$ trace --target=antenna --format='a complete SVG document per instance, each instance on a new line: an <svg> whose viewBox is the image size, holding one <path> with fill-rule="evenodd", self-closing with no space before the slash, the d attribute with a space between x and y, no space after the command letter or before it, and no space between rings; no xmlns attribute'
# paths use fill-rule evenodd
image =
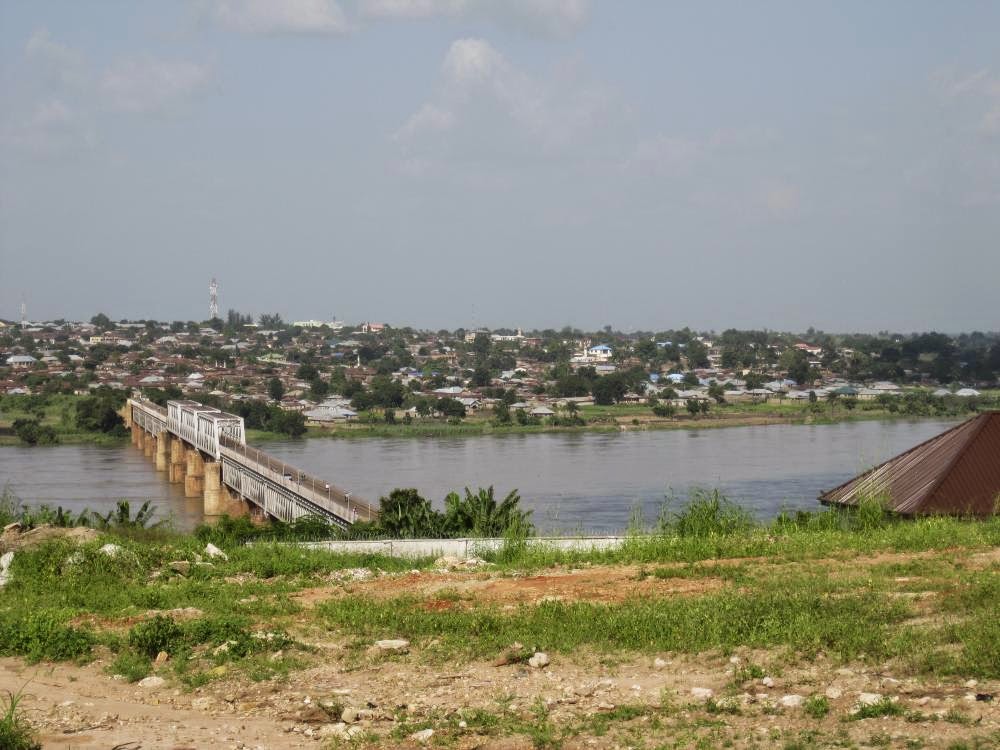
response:
<svg viewBox="0 0 1000 750"><path fill-rule="evenodd" d="M210 319L218 318L219 311L218 304L218 283L214 276L211 280L209 287L210 296L209 307L209 315Z"/></svg>
<svg viewBox="0 0 1000 750"><path fill-rule="evenodd" d="M27 306L23 296L20 308L21 326L22 328L26 327L27 321Z"/></svg>

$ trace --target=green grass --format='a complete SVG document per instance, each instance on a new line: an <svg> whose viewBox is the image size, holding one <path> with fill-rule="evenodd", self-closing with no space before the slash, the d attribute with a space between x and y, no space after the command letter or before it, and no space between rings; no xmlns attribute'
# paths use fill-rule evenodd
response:
<svg viewBox="0 0 1000 750"><path fill-rule="evenodd" d="M0 700L0 747L4 750L41 750L41 744L34 740L31 730L19 712L19 705L22 696L22 692L14 693L8 692L7 697Z"/></svg>

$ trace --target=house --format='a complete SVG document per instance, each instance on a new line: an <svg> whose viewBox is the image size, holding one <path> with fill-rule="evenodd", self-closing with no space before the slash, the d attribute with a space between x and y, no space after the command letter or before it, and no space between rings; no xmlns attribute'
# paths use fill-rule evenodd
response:
<svg viewBox="0 0 1000 750"><path fill-rule="evenodd" d="M360 329L362 333L380 333L384 331L386 324L379 322L366 322L361 325Z"/></svg>
<svg viewBox="0 0 1000 750"><path fill-rule="evenodd" d="M598 345L592 346L586 350L589 357L595 360L604 362L609 361L612 357L613 351L611 347L605 344L600 344Z"/></svg>
<svg viewBox="0 0 1000 750"><path fill-rule="evenodd" d="M1000 494L1000 463L995 459L1000 452L1000 410L980 414L962 423L819 496L820 503L853 506L867 499L876 498L884 501L888 510L904 515L921 515L944 514L986 517L996 514L996 501Z"/></svg>
<svg viewBox="0 0 1000 750"><path fill-rule="evenodd" d="M554 416L555 412L550 408L543 405L539 405L531 409L530 416L541 418Z"/></svg>
<svg viewBox="0 0 1000 750"><path fill-rule="evenodd" d="M28 355L11 355L6 359L6 364L16 370L19 369L32 369L37 361L35 357Z"/></svg>
<svg viewBox="0 0 1000 750"><path fill-rule="evenodd" d="M314 426L322 426L340 422L349 422L353 420L357 417L357 412L350 409L345 406L328 406L324 405L303 412L307 425Z"/></svg>

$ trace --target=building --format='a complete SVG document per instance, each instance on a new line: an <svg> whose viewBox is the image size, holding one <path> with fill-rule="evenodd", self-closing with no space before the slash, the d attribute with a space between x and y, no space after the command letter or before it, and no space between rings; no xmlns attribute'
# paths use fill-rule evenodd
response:
<svg viewBox="0 0 1000 750"><path fill-rule="evenodd" d="M940 514L984 517L996 514L1000 500L1000 410L980 414L930 439L839 486L820 495L820 503L853 506L869 498L884 500L887 510L906 515L925 515Z"/></svg>

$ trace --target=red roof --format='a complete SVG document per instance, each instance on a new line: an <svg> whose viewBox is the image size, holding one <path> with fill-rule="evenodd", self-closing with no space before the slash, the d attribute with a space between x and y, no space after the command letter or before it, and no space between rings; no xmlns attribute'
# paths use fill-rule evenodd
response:
<svg viewBox="0 0 1000 750"><path fill-rule="evenodd" d="M907 515L938 514L971 515L985 517L995 513L1000 499L1000 410L980 414L932 438L843 484L820 495L820 502L828 504L856 505L860 497L885 497L888 510Z"/></svg>

